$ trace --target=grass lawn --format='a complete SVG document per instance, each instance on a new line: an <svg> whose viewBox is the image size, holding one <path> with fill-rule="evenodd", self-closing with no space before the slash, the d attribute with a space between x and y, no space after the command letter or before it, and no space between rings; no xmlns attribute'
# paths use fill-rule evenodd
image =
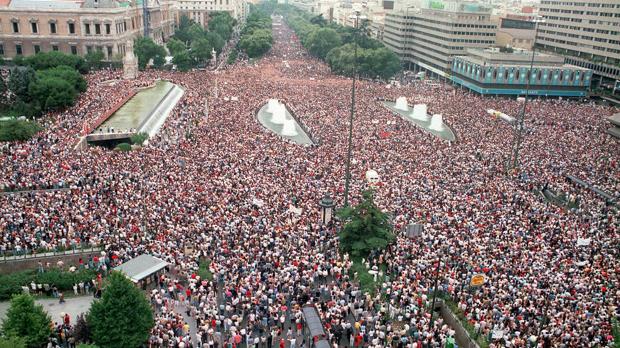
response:
<svg viewBox="0 0 620 348"><path fill-rule="evenodd" d="M210 281L214 280L213 279L213 275L209 268L211 261L206 259L201 259L199 263L199 269L197 273L200 278L202 279L206 279Z"/></svg>
<svg viewBox="0 0 620 348"><path fill-rule="evenodd" d="M359 281L361 289L363 293L370 293L374 295L381 286L385 279L385 275L377 277L377 282L374 281L374 276L367 272L369 271L363 263L361 258L353 258L353 264L350 270L350 275L352 278L354 273L357 273L357 280ZM379 270L385 274L386 266L382 264L379 266Z"/></svg>

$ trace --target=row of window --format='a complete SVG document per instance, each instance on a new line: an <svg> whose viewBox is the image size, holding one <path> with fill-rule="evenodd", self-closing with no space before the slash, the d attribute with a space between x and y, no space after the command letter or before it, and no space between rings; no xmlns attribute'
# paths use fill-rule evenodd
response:
<svg viewBox="0 0 620 348"><path fill-rule="evenodd" d="M529 69L526 69L525 74L521 75L521 70L513 68L503 70L503 80L508 81L509 77L518 80L523 76L528 81L533 75L535 82L551 82L554 77L560 82L566 81L570 82L577 81L584 81L586 77L586 74L579 71L573 71L565 74L565 70L546 71L544 72L540 69L534 69L532 75ZM459 61L456 65L456 69L463 70L463 72L479 76L484 71L479 67L475 68L471 65ZM487 68L486 77L491 77L493 81L498 79L498 74L501 74L498 68Z"/></svg>
<svg viewBox="0 0 620 348"><path fill-rule="evenodd" d="M15 51L17 55L22 55L23 53L23 45L21 44L15 44ZM35 54L41 52L41 46L37 44L33 44L33 51ZM72 54L77 55L78 53L77 48L78 47L74 45L70 45L70 50ZM0 56L4 56L5 53L4 44L0 44ZM52 45L51 48L52 51L58 51L60 50L58 45Z"/></svg>
<svg viewBox="0 0 620 348"><path fill-rule="evenodd" d="M30 25L31 33L36 34L38 34L40 30L39 31L39 26L38 22L30 22ZM49 22L49 31L52 35L57 33L57 23L53 22ZM20 23L16 21L12 21L12 29L13 33L20 33ZM75 34L75 24L71 22L67 22L68 26L69 34Z"/></svg>
<svg viewBox="0 0 620 348"><path fill-rule="evenodd" d="M112 25L108 23L103 24L96 23L92 24L88 23L84 23L84 31L85 35L101 35L103 34L108 35L112 35ZM127 22L120 22L116 24L116 33L122 33L127 31ZM38 34L40 31L39 22L30 22L30 28L32 34ZM49 22L49 34L57 34L57 22ZM76 34L76 30L75 23L71 22L67 22L68 34ZM17 21L12 21L12 33L20 33L20 23ZM132 26L136 27L135 26L132 18Z"/></svg>
<svg viewBox="0 0 620 348"><path fill-rule="evenodd" d="M620 4L606 4L596 3L574 2L569 2L553 0L543 0L542 2L541 0L541 5L552 5L573 6L591 7L616 8L620 8Z"/></svg>
<svg viewBox="0 0 620 348"><path fill-rule="evenodd" d="M110 57L113 55L113 46L96 46L86 45L86 52L89 53L93 52L95 50L103 52L107 50L107 56ZM23 45L20 43L15 44L15 51L17 55L23 55ZM71 54L78 55L78 49L76 45L70 45L69 48ZM33 52L36 54L41 52L41 46L38 44L33 44ZM5 53L5 49L4 44L0 44L0 56L3 56ZM60 51L60 47L57 45L51 45L51 51Z"/></svg>

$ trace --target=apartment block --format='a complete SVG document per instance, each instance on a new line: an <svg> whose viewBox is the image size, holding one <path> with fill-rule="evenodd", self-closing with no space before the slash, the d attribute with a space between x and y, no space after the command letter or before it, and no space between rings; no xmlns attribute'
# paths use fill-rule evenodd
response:
<svg viewBox="0 0 620 348"><path fill-rule="evenodd" d="M167 2L151 0L146 5L148 24L146 31L144 18L145 10L143 1L86 0L80 1L66 0L62 1L46 0L11 0L0 3L0 55L10 59L18 55L31 55L39 52L56 51L79 55L83 55L94 50L102 51L106 60L118 59L124 55L127 41L146 34L159 44L174 34L174 17L171 12L171 5Z"/></svg>
<svg viewBox="0 0 620 348"><path fill-rule="evenodd" d="M540 24L537 44L537 48L564 56L566 63L592 69L599 80L620 80L620 0L542 0L539 13L545 18L545 22Z"/></svg>
<svg viewBox="0 0 620 348"><path fill-rule="evenodd" d="M472 4L458 5L439 9L433 8L420 9L414 8L386 14L383 38L384 44L402 58L406 65L411 65L416 69L423 69L440 76L449 77L453 56L464 55L466 49L475 48L484 48L495 44L497 24L491 20L490 10L486 8Z"/></svg>

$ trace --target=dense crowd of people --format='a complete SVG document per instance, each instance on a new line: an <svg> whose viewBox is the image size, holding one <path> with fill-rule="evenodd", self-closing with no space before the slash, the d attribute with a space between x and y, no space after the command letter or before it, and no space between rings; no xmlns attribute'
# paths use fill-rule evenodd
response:
<svg viewBox="0 0 620 348"><path fill-rule="evenodd" d="M604 347L612 344L611 319L619 316L619 212L593 192L566 181L566 175L577 175L617 198L620 194L619 142L605 133L605 118L618 110L596 103L537 98L528 103L525 135L519 170L506 174L505 163L510 154L513 132L512 126L487 114L487 108L517 116L522 104L514 99L479 96L452 86L412 83L398 88L372 81L358 81L354 121L351 199L354 205L368 187L363 175L371 168L381 175L374 199L380 208L391 214L398 240L385 251L365 261L384 270L377 293L363 293L351 270L352 260L338 250L337 224L320 225L318 200L328 193L343 205L351 80L333 75L325 64L307 55L288 26L274 22L274 48L258 63L241 62L217 72L195 71L187 73L145 71L135 80L122 80L120 70L102 70L88 75L88 92L81 95L76 106L44 117L45 130L28 142L2 144L0 186L11 191L45 187L70 187L63 190L0 196L0 251L51 249L85 243L104 246L112 267L146 252L173 264L171 274L162 278L150 297L157 319L149 341L150 347L309 347L313 339L304 333L303 305L315 304L333 347L440 347L455 333L440 317L431 322L430 306L436 277L442 294L453 299L480 336L487 337L493 347ZM74 151L81 130L136 88L153 84L156 79L167 79L185 88L185 94L158 134L141 151L117 152L97 147ZM321 145L305 147L286 141L259 125L253 112L272 97L282 101L295 112ZM424 103L452 126L459 140L451 145L393 114L377 100L401 97L406 96L411 104ZM538 192L543 186L578 198L579 205L570 209L548 203ZM409 239L400 232L411 222L425 225L423 235ZM486 284L475 289L468 285L473 274L485 274ZM200 279L197 269L206 263L214 279Z"/></svg>

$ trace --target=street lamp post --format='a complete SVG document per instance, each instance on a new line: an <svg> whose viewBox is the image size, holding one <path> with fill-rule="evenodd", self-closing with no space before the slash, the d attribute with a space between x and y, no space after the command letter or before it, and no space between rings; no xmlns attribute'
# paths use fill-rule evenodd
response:
<svg viewBox="0 0 620 348"><path fill-rule="evenodd" d="M433 326L434 320L434 315L437 291L438 284L439 278L439 273L441 261L441 253L438 255L440 255L437 260L437 265L435 271L435 276L433 288L433 295L430 314L431 314L429 326L429 331L431 331Z"/></svg>
<svg viewBox="0 0 620 348"><path fill-rule="evenodd" d="M333 215L333 210L335 206L334 200L328 195L330 194L327 194L320 200L319 205L321 209L321 222L324 226L330 223L332 219Z"/></svg>
<svg viewBox="0 0 620 348"><path fill-rule="evenodd" d="M408 59L408 53L407 55L408 50L409 40L409 35L407 32L407 25L409 17L409 9L414 8L416 7L414 6L408 6L407 8L406 6L405 17L404 25L405 29L405 42L403 52L403 59L407 58L407 63L408 67L407 70L410 71L411 69L411 59Z"/></svg>
<svg viewBox="0 0 620 348"><path fill-rule="evenodd" d="M526 86L525 95L521 112L518 120L516 123L516 136L515 141L511 155L511 163L508 164L511 169L516 169L518 165L518 160L520 148L522 143L524 128L524 122L526 111L526 107L528 102L530 89L530 82L533 76L533 69L535 58L536 44L538 36L539 23L544 22L544 19L539 16L534 19L535 29L535 34L533 43L532 48L532 55L531 59L530 64L529 74L526 75Z"/></svg>
<svg viewBox="0 0 620 348"><path fill-rule="evenodd" d="M352 141L353 125L355 102L356 74L357 76L357 48L358 42L357 38L358 34L358 26L360 17L360 11L355 11L355 15L351 16L355 18L354 45L354 66L352 82L351 104L349 124L348 147L348 151L346 167L345 186L345 199L344 206L347 207L349 206L349 194L351 174Z"/></svg>

